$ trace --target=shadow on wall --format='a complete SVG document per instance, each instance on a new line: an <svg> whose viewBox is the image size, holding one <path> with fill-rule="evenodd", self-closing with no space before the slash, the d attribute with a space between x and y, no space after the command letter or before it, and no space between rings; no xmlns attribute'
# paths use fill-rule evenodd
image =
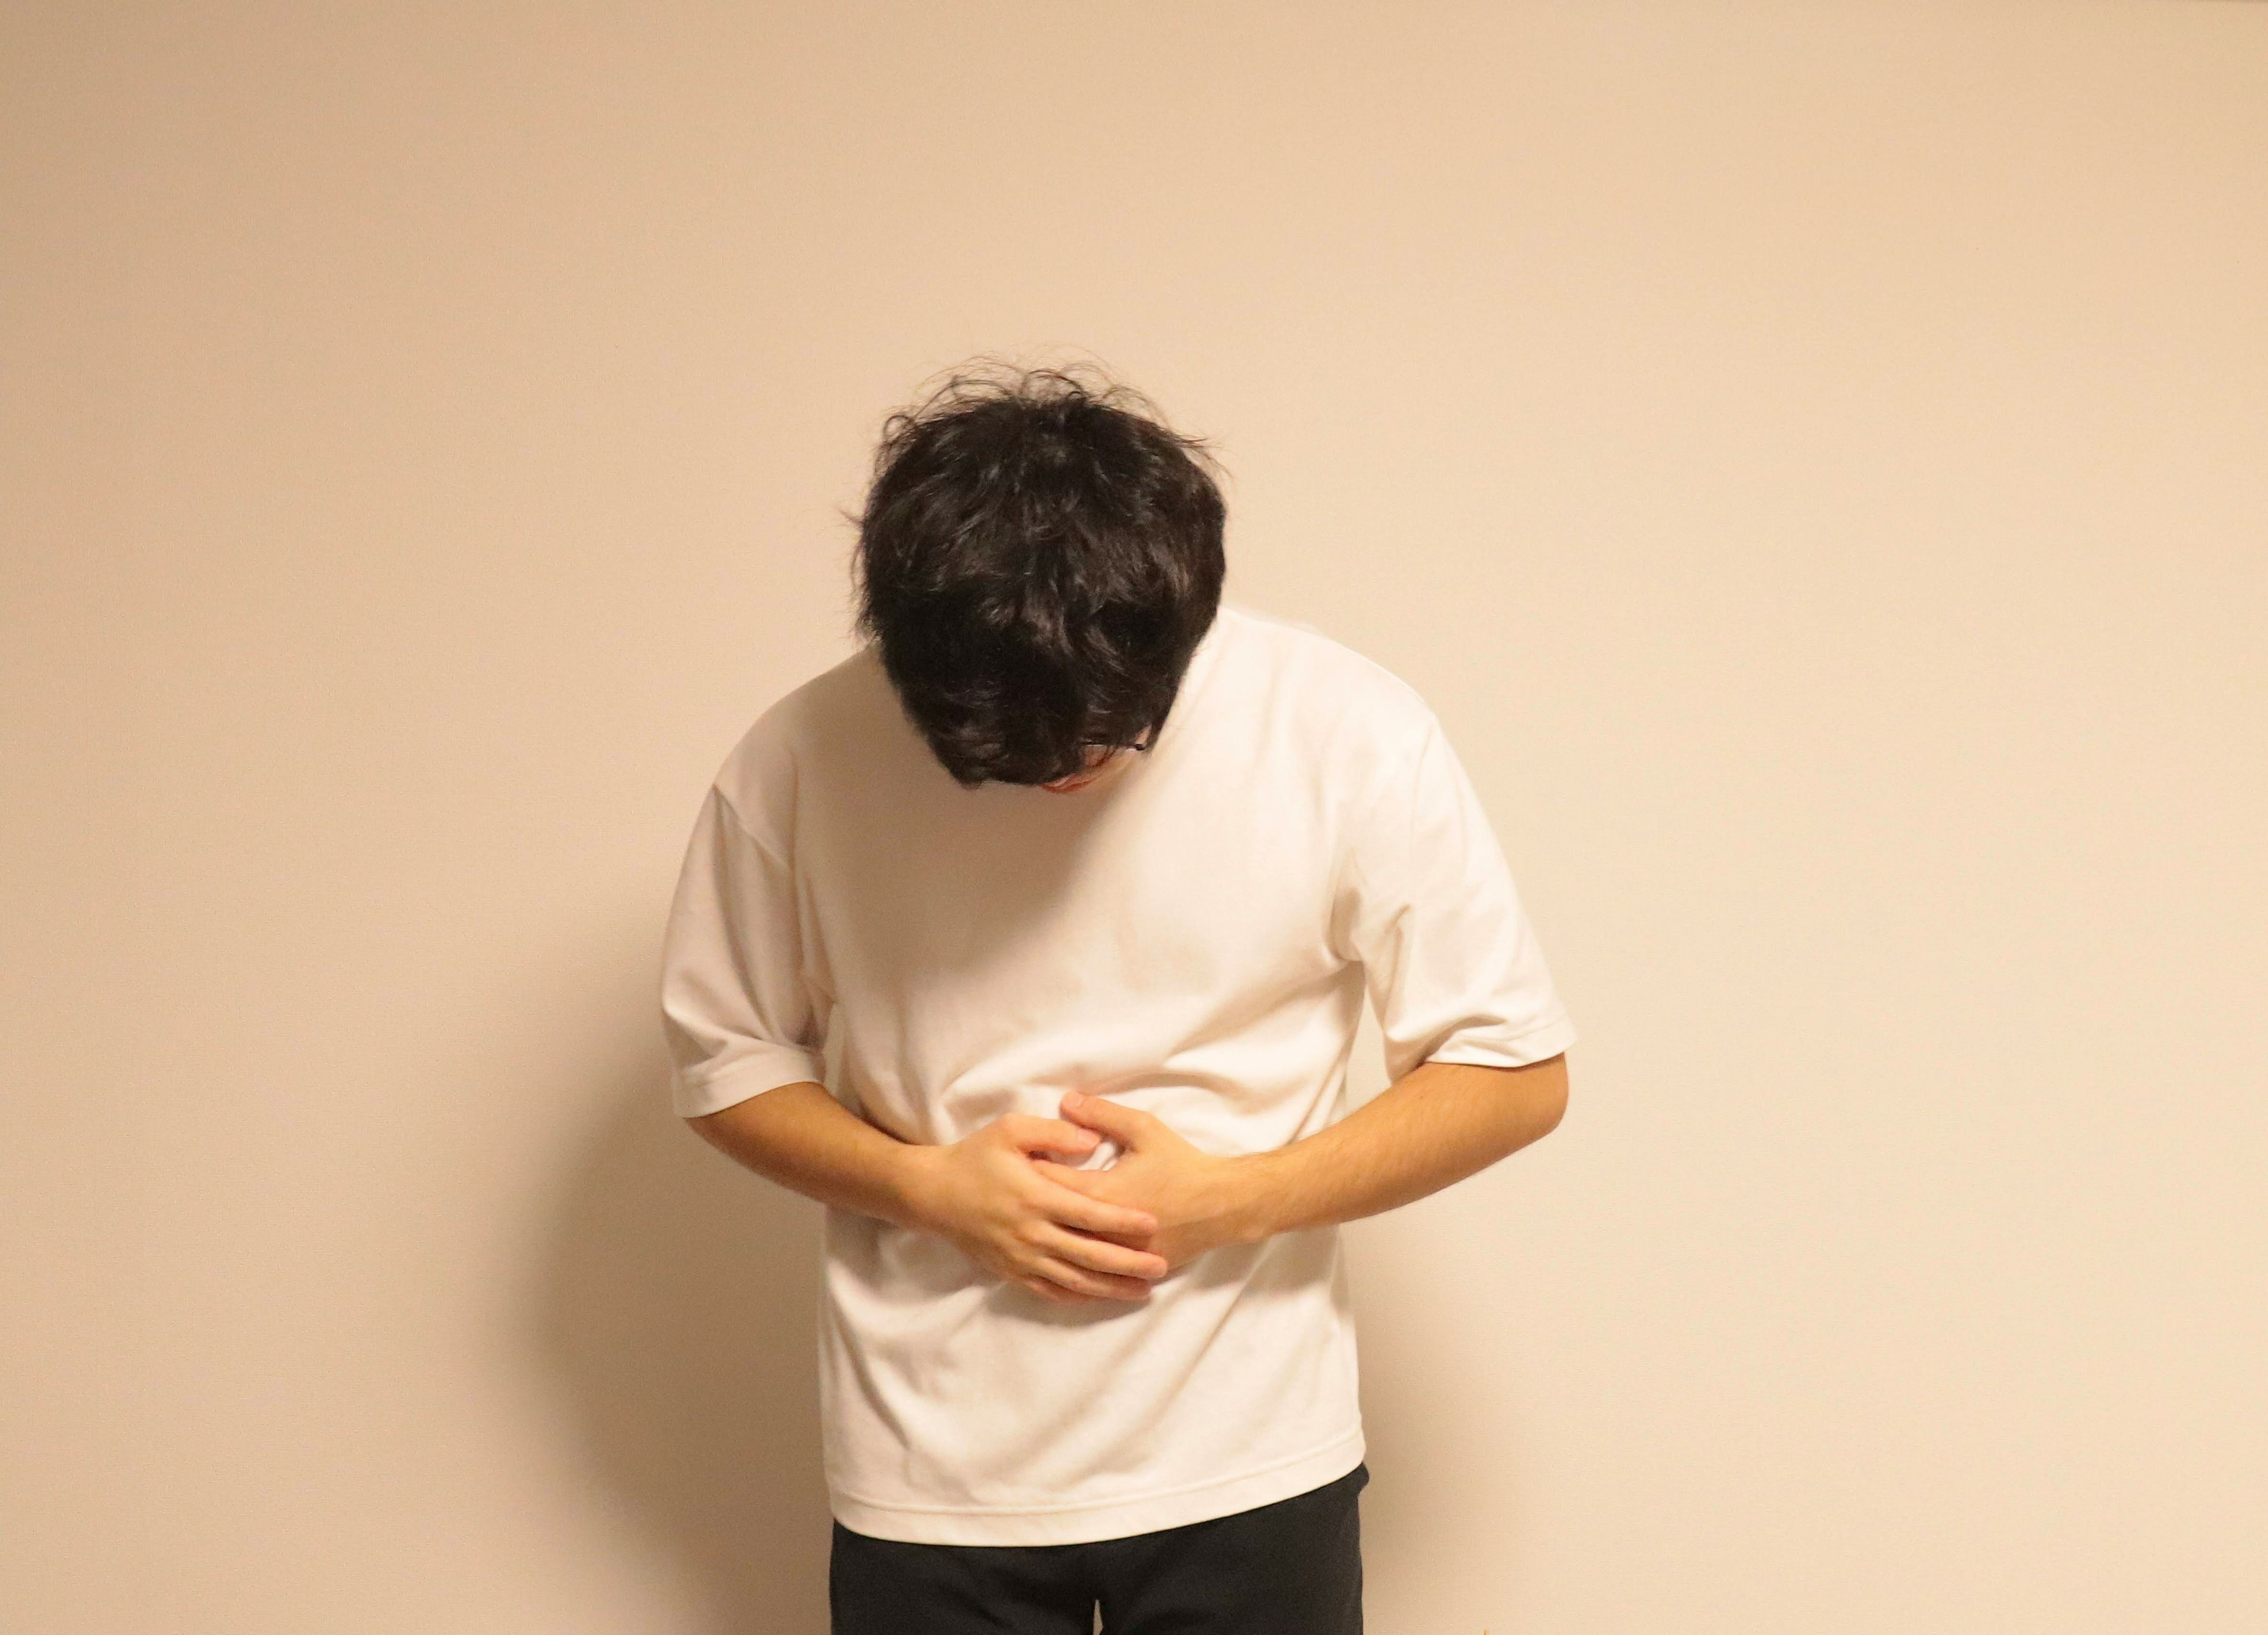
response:
<svg viewBox="0 0 2268 1635"><path fill-rule="evenodd" d="M598 1485L684 1574L715 1635L826 1631L829 1515L819 1443L815 1332L823 1208L738 1167L701 1141L669 1110L666 1086L656 1080L621 1095L561 1183L534 1296L532 1339L571 1417Z"/></svg>

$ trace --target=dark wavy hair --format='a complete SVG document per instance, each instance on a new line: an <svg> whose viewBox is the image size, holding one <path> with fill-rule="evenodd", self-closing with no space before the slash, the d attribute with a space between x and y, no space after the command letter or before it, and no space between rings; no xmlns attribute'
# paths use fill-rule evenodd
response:
<svg viewBox="0 0 2268 1635"><path fill-rule="evenodd" d="M1146 398L1087 365L1025 369L988 359L961 367L916 406L886 419L853 553L857 635L873 644L910 720L957 783L1036 784L1078 773L1087 745L1146 747L1164 724L1192 654L1216 616L1225 584L1224 504L1207 440L1170 431Z"/></svg>

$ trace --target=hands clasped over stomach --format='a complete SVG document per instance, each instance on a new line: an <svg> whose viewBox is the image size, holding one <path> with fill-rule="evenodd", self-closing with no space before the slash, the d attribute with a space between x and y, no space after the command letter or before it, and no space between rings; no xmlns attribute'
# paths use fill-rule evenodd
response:
<svg viewBox="0 0 2268 1635"><path fill-rule="evenodd" d="M924 1147L917 1202L926 1228L960 1248L976 1264L1053 1301L1073 1304L1097 1298L1143 1301L1153 1282L1212 1246L1241 1238L1233 1224L1233 1160L1201 1153L1147 1112L1074 1092L1064 1097L1064 1120L1010 1113L955 1143ZM1121 1157L1107 1168L1085 1171L1042 1155L1077 1159L1091 1155L1105 1135L1121 1145Z"/></svg>
<svg viewBox="0 0 2268 1635"><path fill-rule="evenodd" d="M1057 1302L1071 1303L1096 1297L1140 1301L1170 1267L1163 1256L1141 1247L1157 1229L1157 1219L1147 1211L1086 1196L1041 1173L1033 1156L1046 1152L1077 1159L1091 1153L1101 1138L1066 1121L1012 1112L957 1142L921 1148L925 1167L917 1201L926 1227L959 1248L977 1265Z"/></svg>

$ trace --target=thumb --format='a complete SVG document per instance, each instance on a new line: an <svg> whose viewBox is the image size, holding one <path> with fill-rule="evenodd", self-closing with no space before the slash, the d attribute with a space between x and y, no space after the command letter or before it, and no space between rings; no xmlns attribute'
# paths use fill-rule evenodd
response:
<svg viewBox="0 0 2268 1635"><path fill-rule="evenodd" d="M1130 1150L1138 1145L1149 1116L1138 1109L1073 1090L1062 1098L1061 1109L1065 1119L1109 1136L1123 1148Z"/></svg>

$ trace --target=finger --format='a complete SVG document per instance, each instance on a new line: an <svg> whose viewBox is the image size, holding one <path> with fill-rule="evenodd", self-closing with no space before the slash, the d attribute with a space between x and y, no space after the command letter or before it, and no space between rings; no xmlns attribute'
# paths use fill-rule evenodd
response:
<svg viewBox="0 0 2268 1635"><path fill-rule="evenodd" d="M1166 1275L1170 1269L1169 1262L1157 1253L1055 1228L1042 1235L1039 1243L1059 1257L1089 1270L1152 1281Z"/></svg>
<svg viewBox="0 0 2268 1635"><path fill-rule="evenodd" d="M1105 1189L1121 1183L1101 1179L1106 1171L1085 1169L1060 1163L1046 1158L1034 1158L1030 1160L1034 1169L1056 1186L1077 1192L1085 1197L1108 1201Z"/></svg>
<svg viewBox="0 0 2268 1635"><path fill-rule="evenodd" d="M1063 1120L1025 1115L1007 1115L999 1123L1020 1152L1052 1152L1083 1157L1094 1151L1101 1138L1096 1132Z"/></svg>
<svg viewBox="0 0 2268 1635"><path fill-rule="evenodd" d="M1079 1182L1059 1180L1049 1175L1049 1189L1040 1200L1049 1219L1060 1224L1092 1232L1145 1237L1156 1231L1159 1224L1156 1215L1138 1207L1113 1203L1095 1197L1082 1189ZM1086 1172L1059 1170L1064 1175L1080 1175ZM1035 1167L1044 1170L1060 1168L1044 1164Z"/></svg>
<svg viewBox="0 0 2268 1635"><path fill-rule="evenodd" d="M1076 1120L1078 1127L1090 1127L1109 1136L1129 1147L1138 1145L1152 1117L1143 1110L1079 1092L1069 1092L1062 1100L1062 1109L1068 1119Z"/></svg>
<svg viewBox="0 0 2268 1635"><path fill-rule="evenodd" d="M1092 1271L1053 1256L1042 1257L1038 1269L1045 1278L1083 1294L1139 1301L1148 1297L1152 1285L1145 1279Z"/></svg>
<svg viewBox="0 0 2268 1635"><path fill-rule="evenodd" d="M1062 1120L1017 1112L1001 1115L991 1128L1009 1143L1020 1149L1047 1145L1049 1136L1070 1133L1094 1138L1095 1133Z"/></svg>

